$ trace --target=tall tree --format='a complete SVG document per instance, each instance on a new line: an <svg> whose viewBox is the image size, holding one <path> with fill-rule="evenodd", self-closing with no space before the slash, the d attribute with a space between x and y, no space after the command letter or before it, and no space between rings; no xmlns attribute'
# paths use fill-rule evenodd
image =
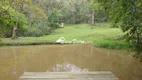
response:
<svg viewBox="0 0 142 80"><path fill-rule="evenodd" d="M95 9L93 4L93 0L88 0L88 2L90 6L90 10L91 16L90 20L91 28L92 30L94 23L95 25L95 10L93 9Z"/></svg>
<svg viewBox="0 0 142 80"><path fill-rule="evenodd" d="M30 17L30 16L26 14L29 14L30 11L32 11L32 15L34 19L34 20L43 19L41 18L46 18L47 17L45 13L44 15L44 11L36 6L36 5L33 4L32 0L4 0L0 1L2 4L3 2L2 6L8 6L8 9L6 10L9 10L9 8L13 8L15 12L15 16L16 20L14 27L13 25L12 37L10 38L15 39L16 37L16 35L18 27L19 26L21 25L19 23L21 19L21 15L19 13L23 14L28 17Z"/></svg>
<svg viewBox="0 0 142 80"><path fill-rule="evenodd" d="M113 27L121 27L121 28L125 33L125 37L126 39L130 44L134 45L136 52L137 50L137 55L134 56L139 57L141 56L142 57L141 51L142 47L142 1L140 0L94 0L94 2L100 3L104 8L110 15L110 17L113 23Z"/></svg>

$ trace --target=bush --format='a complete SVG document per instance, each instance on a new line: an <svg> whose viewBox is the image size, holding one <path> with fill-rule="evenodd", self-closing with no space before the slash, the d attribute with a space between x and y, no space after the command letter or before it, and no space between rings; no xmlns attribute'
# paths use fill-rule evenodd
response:
<svg viewBox="0 0 142 80"><path fill-rule="evenodd" d="M41 21L36 23L35 21L31 26L33 26L27 30L28 31L24 32L24 36L36 36L36 37L50 34L51 32L57 28L59 28L60 24L59 25L60 21L59 18L61 15L60 11L61 13L61 11L57 9L54 9L48 12L48 19L42 20Z"/></svg>
<svg viewBox="0 0 142 80"><path fill-rule="evenodd" d="M50 27L47 26L47 22L45 21L43 21L39 23L35 23L32 28L31 26L27 31L24 32L24 36L34 36L39 37L37 36L47 35L51 33L52 32Z"/></svg>
<svg viewBox="0 0 142 80"><path fill-rule="evenodd" d="M62 11L57 9L53 8L55 9L49 11L48 14L47 25L50 27L54 28L58 28L60 26L59 23L61 23L59 19L62 15L61 12Z"/></svg>
<svg viewBox="0 0 142 80"><path fill-rule="evenodd" d="M128 44L126 42L118 41L104 40L99 40L101 41L94 40L93 44L95 45L93 46L105 48L116 49L122 49L129 48Z"/></svg>

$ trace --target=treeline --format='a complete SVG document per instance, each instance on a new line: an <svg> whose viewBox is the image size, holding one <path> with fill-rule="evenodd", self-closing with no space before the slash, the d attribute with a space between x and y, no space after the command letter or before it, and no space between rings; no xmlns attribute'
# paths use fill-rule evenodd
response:
<svg viewBox="0 0 142 80"><path fill-rule="evenodd" d="M12 37L13 39L17 37L18 36L39 36L46 35L50 34L53 30L59 27L60 27L61 23L68 24L76 24L87 23L92 25L96 22L104 22L108 21L108 16L105 12L100 9L98 9L98 5L93 4L93 0L1 0L0 3L0 25L1 35L3 32L3 36L6 37Z"/></svg>

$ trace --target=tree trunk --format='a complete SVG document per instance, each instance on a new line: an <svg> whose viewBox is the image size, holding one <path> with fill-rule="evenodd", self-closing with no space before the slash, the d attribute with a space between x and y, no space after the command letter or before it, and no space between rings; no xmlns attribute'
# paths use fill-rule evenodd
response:
<svg viewBox="0 0 142 80"><path fill-rule="evenodd" d="M16 39L17 37L16 32L17 34L18 25L18 21L19 23L20 16L15 9L15 12L17 16L17 18L15 26L13 26L13 30L11 39ZM23 7L22 5L21 9L22 11L22 7ZM15 8L16 10L16 5Z"/></svg>
<svg viewBox="0 0 142 80"><path fill-rule="evenodd" d="M17 36L16 37L16 32L17 28L15 27L13 27L13 30L11 39L15 39Z"/></svg>
<svg viewBox="0 0 142 80"><path fill-rule="evenodd" d="M94 21L95 23L94 18L95 18L94 14L94 10L92 10L91 19L91 29L93 29Z"/></svg>
<svg viewBox="0 0 142 80"><path fill-rule="evenodd" d="M11 39L16 39L17 38L16 34L17 32L18 20L17 18L16 24L13 28L12 36Z"/></svg>

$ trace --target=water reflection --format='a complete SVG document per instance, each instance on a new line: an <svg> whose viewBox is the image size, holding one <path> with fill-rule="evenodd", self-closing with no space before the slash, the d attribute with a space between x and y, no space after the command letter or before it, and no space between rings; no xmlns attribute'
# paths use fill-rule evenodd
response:
<svg viewBox="0 0 142 80"><path fill-rule="evenodd" d="M96 71L110 71L114 73L120 80L142 80L142 63L139 62L139 60L135 60L131 55L126 54L126 52L125 51L121 51L104 49L94 48L94 50L91 46L87 45L41 45L39 46L27 46L9 47L5 47L7 48L1 47L0 50L0 80L18 80L18 79L23 73L24 72L48 72L46 71L55 72L63 71L65 72L69 72Z"/></svg>
<svg viewBox="0 0 142 80"><path fill-rule="evenodd" d="M82 69L73 64L65 63L63 64L56 64L56 66L52 69L46 72L88 72L88 69L84 69L86 68Z"/></svg>

